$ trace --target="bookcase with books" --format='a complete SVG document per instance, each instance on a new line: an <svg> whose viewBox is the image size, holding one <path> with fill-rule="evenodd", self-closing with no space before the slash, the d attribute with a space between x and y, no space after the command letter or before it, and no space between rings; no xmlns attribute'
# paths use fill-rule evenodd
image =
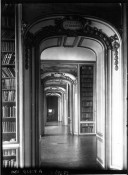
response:
<svg viewBox="0 0 128 175"><path fill-rule="evenodd" d="M4 149L3 150L3 167L5 168L9 167L10 168L14 168L18 167L18 163L17 165L18 159L18 149L16 148L12 148L8 149L6 148Z"/></svg>
<svg viewBox="0 0 128 175"><path fill-rule="evenodd" d="M80 70L80 91L81 107L80 124L80 133L83 134L94 134L95 132L95 125L94 110L93 103L94 105L93 99L94 101L94 66L92 65L81 65Z"/></svg>
<svg viewBox="0 0 128 175"><path fill-rule="evenodd" d="M18 151L19 147L18 140L18 126L17 105L17 81L16 68L15 47L15 6L11 4L12 5L6 4L2 5L2 10L1 17L2 15L1 22L1 51L2 71L2 137L3 147L2 151L3 155L3 167L18 167Z"/></svg>

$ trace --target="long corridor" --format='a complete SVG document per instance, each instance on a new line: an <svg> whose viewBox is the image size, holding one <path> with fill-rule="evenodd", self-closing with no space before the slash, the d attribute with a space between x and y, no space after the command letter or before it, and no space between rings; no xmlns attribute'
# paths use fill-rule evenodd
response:
<svg viewBox="0 0 128 175"><path fill-rule="evenodd" d="M96 137L94 136L73 136L68 134L68 127L66 126L62 126L61 123L53 122L49 122L45 128L45 136L42 137L41 146L41 163L42 161L41 167L48 168L55 168L74 169L95 169L99 170L102 168L97 164L96 159Z"/></svg>

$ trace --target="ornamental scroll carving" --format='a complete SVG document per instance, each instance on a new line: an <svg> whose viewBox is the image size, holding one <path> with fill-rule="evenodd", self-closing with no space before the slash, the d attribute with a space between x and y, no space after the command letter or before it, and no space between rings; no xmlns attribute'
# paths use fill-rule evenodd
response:
<svg viewBox="0 0 128 175"><path fill-rule="evenodd" d="M103 29L99 29L96 27L91 26L92 22L91 20L82 18L83 17L73 16L75 17L68 16L70 17L65 17L63 20L58 18L58 19L55 20L55 28L54 30L54 26L50 26L53 27L53 32L56 28L60 34L61 32L65 33L69 36L82 36L80 35L92 37L96 38L100 40L106 45L108 49L112 49L111 40L102 30Z"/></svg>
<svg viewBox="0 0 128 175"><path fill-rule="evenodd" d="M60 18L55 19L55 24L43 27L39 31L35 33L33 42L38 41L38 42L42 40L42 38L46 38L51 36L60 35L75 36L73 37L80 36L84 36L91 37L95 38L99 40L104 44L106 48L111 49L112 49L112 45L111 38L107 36L107 34L102 31L103 30L96 27L92 26L92 21L88 19L85 19L81 17L76 17L78 16L73 17L69 16L62 19Z"/></svg>
<svg viewBox="0 0 128 175"><path fill-rule="evenodd" d="M45 38L51 37L57 35L61 35L74 36L82 36L91 37L96 39L102 42L106 50L112 50L114 53L114 60L115 70L117 71L119 67L119 57L118 50L120 46L117 35L116 34L113 36L109 37L106 32L105 34L103 31L103 30L96 27L92 24L92 20L83 18L84 17L78 16L68 15L70 16L66 16L62 19L63 18L58 18L54 19L54 25L49 24L48 26L43 27L38 31L34 34L32 34L28 32L27 33L25 37L25 40L29 40L32 42L29 42L33 45L40 42ZM27 27L23 25L23 28ZM28 35L29 33L29 37Z"/></svg>
<svg viewBox="0 0 128 175"><path fill-rule="evenodd" d="M119 64L118 66L119 62L119 59L118 50L120 46L120 44L119 44L117 35L115 33L115 35L110 37L110 38L112 42L112 50L114 53L114 60L115 70L117 71L119 68Z"/></svg>

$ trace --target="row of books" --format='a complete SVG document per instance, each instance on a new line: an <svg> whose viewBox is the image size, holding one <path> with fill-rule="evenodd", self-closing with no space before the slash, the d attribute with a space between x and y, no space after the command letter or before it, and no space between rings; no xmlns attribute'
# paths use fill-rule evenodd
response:
<svg viewBox="0 0 128 175"><path fill-rule="evenodd" d="M3 51L7 51L14 52L15 50L15 42L13 41L2 41L1 44L1 50Z"/></svg>
<svg viewBox="0 0 128 175"><path fill-rule="evenodd" d="M84 78L83 75L81 78L82 82L86 82L86 83L91 82L93 82L93 78L87 78L89 77ZM85 81L83 81L83 80L84 80Z"/></svg>
<svg viewBox="0 0 128 175"><path fill-rule="evenodd" d="M16 95L15 91L2 91L2 101L5 102L14 102L16 99Z"/></svg>
<svg viewBox="0 0 128 175"><path fill-rule="evenodd" d="M84 70L89 69L90 70L94 67L90 65L84 65L80 67L82 68L80 69Z"/></svg>
<svg viewBox="0 0 128 175"><path fill-rule="evenodd" d="M16 85L16 80L14 79L2 79L2 89L7 89L7 90L11 89L15 89Z"/></svg>
<svg viewBox="0 0 128 175"><path fill-rule="evenodd" d="M82 113L82 119L90 119L88 118L93 119L93 113Z"/></svg>
<svg viewBox="0 0 128 175"><path fill-rule="evenodd" d="M4 133L8 132L11 133L16 132L16 122L2 122L2 132Z"/></svg>
<svg viewBox="0 0 128 175"><path fill-rule="evenodd" d="M91 88L93 87L93 83L89 82L91 83L85 83L87 82L81 81L82 82L81 85L81 86L83 89L84 91L84 88ZM84 83L83 84L83 82L84 82ZM88 89L86 89L86 90L87 90Z"/></svg>
<svg viewBox="0 0 128 175"><path fill-rule="evenodd" d="M81 127L81 133L94 133L94 131L93 126L90 126L86 127Z"/></svg>
<svg viewBox="0 0 128 175"><path fill-rule="evenodd" d="M3 156L16 156L16 149L6 149L4 150L3 151Z"/></svg>
<svg viewBox="0 0 128 175"><path fill-rule="evenodd" d="M11 107L7 106L3 106L2 109L2 117L4 118L8 117L13 118L11 117L15 118L16 116L16 106L9 106Z"/></svg>
<svg viewBox="0 0 128 175"><path fill-rule="evenodd" d="M94 100L93 99L93 96L91 96L85 97L87 96L83 97L82 95L81 100L83 101L87 101L85 100L90 101Z"/></svg>
<svg viewBox="0 0 128 175"><path fill-rule="evenodd" d="M93 92L93 87L84 87L85 85L86 84L82 83L81 88L82 91L85 92L83 91L89 92Z"/></svg>
<svg viewBox="0 0 128 175"><path fill-rule="evenodd" d="M15 53L2 53L2 64L15 64Z"/></svg>
<svg viewBox="0 0 128 175"><path fill-rule="evenodd" d="M93 96L93 92L82 92L82 97L86 97L84 96L89 97Z"/></svg>
<svg viewBox="0 0 128 175"><path fill-rule="evenodd" d="M87 78L92 79L93 78L93 74L81 74L81 78Z"/></svg>
<svg viewBox="0 0 128 175"><path fill-rule="evenodd" d="M81 74L85 74L88 75L89 74L93 74L93 70L90 70L86 69L88 70L83 70L82 69Z"/></svg>
<svg viewBox="0 0 128 175"><path fill-rule="evenodd" d="M12 18L10 18L5 16L2 16L1 20L1 24L2 26L0 27L7 28L14 28L15 24L14 26L15 22L15 18L10 17Z"/></svg>
<svg viewBox="0 0 128 175"><path fill-rule="evenodd" d="M3 160L3 167L5 168L9 167L10 168L16 168L17 167L17 163L15 159L10 159L12 160Z"/></svg>
<svg viewBox="0 0 128 175"><path fill-rule="evenodd" d="M6 77L10 78L8 77L13 78L15 77L15 68L11 67L10 68L6 67L2 67L2 78L8 78Z"/></svg>
<svg viewBox="0 0 128 175"><path fill-rule="evenodd" d="M93 71L93 66L89 66L85 65L81 67L81 71L83 72L88 71Z"/></svg>
<svg viewBox="0 0 128 175"><path fill-rule="evenodd" d="M2 40L11 39L15 39L15 31L13 30L7 30L3 29L5 30L1 30L1 36Z"/></svg>
<svg viewBox="0 0 128 175"><path fill-rule="evenodd" d="M83 101L82 104L82 106L93 106L93 101Z"/></svg>
<svg viewBox="0 0 128 175"><path fill-rule="evenodd" d="M93 108L91 107L82 107L82 112L93 112Z"/></svg>

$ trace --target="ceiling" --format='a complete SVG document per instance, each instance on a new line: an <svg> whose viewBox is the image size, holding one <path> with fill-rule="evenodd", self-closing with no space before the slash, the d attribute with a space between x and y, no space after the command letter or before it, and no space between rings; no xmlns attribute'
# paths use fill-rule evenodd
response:
<svg viewBox="0 0 128 175"><path fill-rule="evenodd" d="M121 23L121 3L57 3L53 2L55 3L23 3L23 21L25 21L27 23L31 23L37 19L49 15L49 16L55 14L77 14L81 15L90 16L98 18L103 19L111 23L116 27L120 27ZM37 0L36 2L38 2Z"/></svg>
<svg viewBox="0 0 128 175"><path fill-rule="evenodd" d="M66 79L66 76L69 74L71 78L71 75L77 76L77 67L78 69L77 65L73 64L59 63L53 62L49 63L47 62L41 61L41 75L45 76L43 77L45 78L41 78L42 81L44 85L44 88L46 92L46 94L50 93L54 94L58 92L57 88L62 88L66 90L67 84L69 84L70 79ZM63 91L62 93L64 93Z"/></svg>
<svg viewBox="0 0 128 175"><path fill-rule="evenodd" d="M93 17L101 19L113 24L116 28L120 28L122 19L121 18L121 4L119 3L23 3L22 10L23 17L23 21L28 25L35 21L44 17L49 16L61 14L78 14L80 15ZM77 66L75 65L65 63L65 64L60 64L60 61L56 62L52 61L51 63L44 61L49 60L49 62L51 58L55 57L55 60L58 55L59 52L61 55L60 57L65 56L63 57L68 59L68 50L65 50L64 46L70 46L75 48L74 50L73 48L74 53L77 47L74 47L74 43L75 40L72 38L66 38L65 42L62 38L62 41L60 45L63 46L64 51L60 52L58 50L63 48L61 47L56 46L57 52L52 52L52 50L48 51L50 49L46 49L44 52L42 47L40 50L43 51L41 56L41 68L41 74L47 73L49 72L68 73L72 75L77 76ZM50 87L55 86L64 87L66 90L67 83L68 82L60 77L54 79L54 77L47 77L45 83L45 87ZM86 46L86 45L91 46L97 55L101 53L101 46L99 46L94 42L92 43L86 39L81 42L81 47ZM91 51L88 53L86 48L86 53L82 54L87 58L87 54L91 55ZM75 44L75 45L79 46L80 37ZM61 41L57 39L57 44ZM69 56L70 59L73 54L73 53ZM45 44L43 43L43 46L47 45ZM38 2L40 1L35 1ZM51 39L50 42L51 44ZM71 49L70 52L71 54ZM61 62L62 63L62 59Z"/></svg>
<svg viewBox="0 0 128 175"><path fill-rule="evenodd" d="M77 76L77 65L73 64L65 64L67 63L63 64L59 62L45 63L44 64L42 60L41 65L41 73L43 74L44 73L51 72L66 73L73 74L71 75Z"/></svg>

